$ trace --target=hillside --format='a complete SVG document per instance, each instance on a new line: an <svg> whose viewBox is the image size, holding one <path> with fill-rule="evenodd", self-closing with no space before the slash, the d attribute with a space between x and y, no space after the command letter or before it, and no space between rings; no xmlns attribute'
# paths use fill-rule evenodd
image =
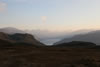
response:
<svg viewBox="0 0 100 67"><path fill-rule="evenodd" d="M93 31L86 34L84 34L76 35L70 38L66 38L61 40L61 41L54 43L55 44L59 44L66 43L74 41L79 41L90 42L94 43L98 45L100 45L100 30L96 30L98 31Z"/></svg>
<svg viewBox="0 0 100 67"><path fill-rule="evenodd" d="M21 44L19 43L24 44L37 46L46 46L40 42L33 37L32 35L28 34L22 34L18 33L14 34L8 34L1 32L0 33L0 44L2 44L2 40L6 42L4 43L9 42L13 44L13 45L16 44Z"/></svg>

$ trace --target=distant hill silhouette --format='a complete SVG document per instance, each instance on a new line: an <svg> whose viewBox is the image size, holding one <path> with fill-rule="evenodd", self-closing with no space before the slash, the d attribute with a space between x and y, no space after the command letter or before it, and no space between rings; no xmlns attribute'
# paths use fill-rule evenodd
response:
<svg viewBox="0 0 100 67"><path fill-rule="evenodd" d="M76 41L71 41L73 42L59 44L53 46L60 47L65 47L78 48L89 48L97 46L96 45L96 44L89 42Z"/></svg>
<svg viewBox="0 0 100 67"><path fill-rule="evenodd" d="M74 41L79 41L90 42L94 43L98 45L100 45L100 30L96 30L98 31L93 31L86 34L84 34L76 35L70 38L66 38L61 40L61 41L54 43L55 44L59 44L66 43Z"/></svg>
<svg viewBox="0 0 100 67"><path fill-rule="evenodd" d="M36 40L32 35L28 34L22 34L18 33L14 34L10 35L12 34L8 34L1 32L0 33L0 44L8 44L6 43L10 44L14 44L12 45L17 44L15 45L19 44L17 45L22 44L24 44L27 45L25 44L29 45L40 46L45 46L45 45Z"/></svg>
<svg viewBox="0 0 100 67"><path fill-rule="evenodd" d="M21 33L25 33L25 31L20 30L16 28L10 27L6 27L4 28L0 28L0 32L2 32L10 34Z"/></svg>

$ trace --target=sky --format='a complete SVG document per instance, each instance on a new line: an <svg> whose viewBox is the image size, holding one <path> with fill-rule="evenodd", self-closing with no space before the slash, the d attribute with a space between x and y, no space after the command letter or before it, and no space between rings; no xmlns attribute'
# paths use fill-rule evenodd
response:
<svg viewBox="0 0 100 67"><path fill-rule="evenodd" d="M72 30L87 29L100 29L100 0L0 0L0 27L14 27L20 29L26 29L30 30L35 29L45 30L58 31L63 31L68 30L68 31Z"/></svg>

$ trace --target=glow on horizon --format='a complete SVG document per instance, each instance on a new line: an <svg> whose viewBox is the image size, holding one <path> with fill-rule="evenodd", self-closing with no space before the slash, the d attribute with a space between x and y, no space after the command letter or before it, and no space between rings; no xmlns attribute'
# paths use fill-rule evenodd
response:
<svg viewBox="0 0 100 67"><path fill-rule="evenodd" d="M53 30L53 31L55 30L60 31L71 30L88 29L100 29L100 0L7 0L9 1L5 0L1 0L0 3L0 27L13 27L21 29L30 29L30 30L34 29L49 30ZM1 11L4 11L5 9L7 13L3 13L3 15Z"/></svg>

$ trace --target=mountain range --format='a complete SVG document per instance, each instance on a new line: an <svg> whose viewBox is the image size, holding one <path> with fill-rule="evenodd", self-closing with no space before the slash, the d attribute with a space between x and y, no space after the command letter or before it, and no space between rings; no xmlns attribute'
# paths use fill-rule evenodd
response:
<svg viewBox="0 0 100 67"><path fill-rule="evenodd" d="M72 42L68 42L68 43L63 42L65 43L57 44L58 45L50 46L50 47L46 47L46 45L45 44L43 44L37 40L34 36L28 33L22 32L22 33L19 32L19 33L16 33L11 30L12 32L10 33L11 32L7 33L7 31L4 32L0 32L0 67L100 67L99 65L100 65L100 60L99 59L100 59L100 46L98 46L95 44L90 42L84 42L84 41L72 41ZM93 34L95 35L93 38L95 39L95 37L97 35L99 36L99 31L98 32L97 31L91 32L92 35L91 35L92 38ZM81 35L77 35L77 36L83 36L83 33ZM87 34L84 34L84 38ZM90 33L88 33L88 35L90 36ZM13 34L12 33L13 32ZM94 32L96 32L94 33ZM97 33L98 33L98 34ZM74 36L75 37L75 36ZM98 39L97 39L98 40ZM41 47L40 46L41 46ZM40 47L40 48L39 47ZM69 48L70 47L70 48ZM98 65L98 66L97 66Z"/></svg>
<svg viewBox="0 0 100 67"><path fill-rule="evenodd" d="M87 33L93 30L88 29L90 30L84 30L70 31L55 31L43 30L35 29L37 30L32 29L34 30L22 30L12 27L6 27L4 28L0 28L0 32L3 32L9 34L22 33L23 34L27 33L32 35L38 40L41 42L45 43L43 44L51 45L56 42L60 41L62 39L71 37L78 34L82 34Z"/></svg>
<svg viewBox="0 0 100 67"><path fill-rule="evenodd" d="M57 44L66 43L74 41L79 41L90 42L94 43L98 45L100 45L100 30L94 30L96 31L88 30L79 30L71 32L55 32L57 33L53 32L40 30L22 30L15 28L11 27L8 27L4 28L0 28L0 32L3 32L8 34L11 35L15 36L19 34L15 34L18 33L23 34L27 33L32 35L32 37L33 35L35 39L39 41L48 44L46 45L50 45L47 43L52 43Z"/></svg>

